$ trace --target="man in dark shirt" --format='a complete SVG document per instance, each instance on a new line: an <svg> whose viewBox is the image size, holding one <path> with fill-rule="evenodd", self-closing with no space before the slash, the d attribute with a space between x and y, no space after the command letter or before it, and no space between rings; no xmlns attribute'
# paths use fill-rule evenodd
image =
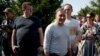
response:
<svg viewBox="0 0 100 56"><path fill-rule="evenodd" d="M14 56L14 54L11 47L11 42L12 28L14 20L14 13L12 9L11 8L7 8L2 12L4 12L6 19L4 20L3 21L1 25L2 31L2 43L3 55L8 56Z"/></svg>
<svg viewBox="0 0 100 56"><path fill-rule="evenodd" d="M15 22L14 23L14 28L12 36L12 48L15 53L16 53L16 50L18 52L18 56L37 56L37 52L39 45L39 41L41 46L44 44L43 43L43 36L42 27L39 19L33 16L32 15L32 6L30 2L24 2L22 5L23 15L16 18ZM16 41L17 45L15 43ZM40 46L41 50L42 48Z"/></svg>

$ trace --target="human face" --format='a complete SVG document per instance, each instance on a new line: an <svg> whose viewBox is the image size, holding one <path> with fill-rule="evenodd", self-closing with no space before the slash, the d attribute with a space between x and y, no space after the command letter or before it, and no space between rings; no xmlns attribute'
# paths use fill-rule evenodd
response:
<svg viewBox="0 0 100 56"><path fill-rule="evenodd" d="M86 22L86 18L84 17L83 16L81 20L83 24Z"/></svg>
<svg viewBox="0 0 100 56"><path fill-rule="evenodd" d="M13 18L13 14L10 12L6 12L4 13L7 19L12 19Z"/></svg>
<svg viewBox="0 0 100 56"><path fill-rule="evenodd" d="M93 18L94 17L90 16L90 14L87 14L86 19L87 17L87 22L90 24L94 23L93 22Z"/></svg>
<svg viewBox="0 0 100 56"><path fill-rule="evenodd" d="M24 11L26 14L27 15L31 16L33 11L32 10L32 6L28 5L26 5L26 7Z"/></svg>
<svg viewBox="0 0 100 56"><path fill-rule="evenodd" d="M72 9L70 5L66 5L65 7L64 5L64 11L66 15L71 15L72 11Z"/></svg>
<svg viewBox="0 0 100 56"><path fill-rule="evenodd" d="M56 22L59 24L63 24L65 20L65 15L63 11L58 11L56 14Z"/></svg>
<svg viewBox="0 0 100 56"><path fill-rule="evenodd" d="M95 19L98 23L100 20L100 16L98 15L97 16L96 14Z"/></svg>

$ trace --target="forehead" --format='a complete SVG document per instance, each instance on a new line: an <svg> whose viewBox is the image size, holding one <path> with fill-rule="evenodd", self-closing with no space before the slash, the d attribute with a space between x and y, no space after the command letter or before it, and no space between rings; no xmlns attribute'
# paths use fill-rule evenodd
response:
<svg viewBox="0 0 100 56"><path fill-rule="evenodd" d="M71 9L71 6L70 5L66 5L65 4L64 9Z"/></svg>
<svg viewBox="0 0 100 56"><path fill-rule="evenodd" d="M32 8L32 6L30 5L26 5L26 8Z"/></svg>
<svg viewBox="0 0 100 56"><path fill-rule="evenodd" d="M61 10L60 10L55 14L63 14L65 13Z"/></svg>
<svg viewBox="0 0 100 56"><path fill-rule="evenodd" d="M5 12L3 13L7 15L8 14L13 14L10 12Z"/></svg>

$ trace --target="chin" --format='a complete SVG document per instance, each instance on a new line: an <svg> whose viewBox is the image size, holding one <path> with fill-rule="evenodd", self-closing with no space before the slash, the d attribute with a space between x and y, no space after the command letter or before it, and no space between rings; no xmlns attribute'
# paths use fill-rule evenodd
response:
<svg viewBox="0 0 100 56"><path fill-rule="evenodd" d="M63 22L59 22L58 24L63 24Z"/></svg>

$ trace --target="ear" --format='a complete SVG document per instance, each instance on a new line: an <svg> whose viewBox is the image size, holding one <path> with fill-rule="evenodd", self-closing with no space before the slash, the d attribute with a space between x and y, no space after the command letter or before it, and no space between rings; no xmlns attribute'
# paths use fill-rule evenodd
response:
<svg viewBox="0 0 100 56"><path fill-rule="evenodd" d="M73 12L73 8L71 11Z"/></svg>

